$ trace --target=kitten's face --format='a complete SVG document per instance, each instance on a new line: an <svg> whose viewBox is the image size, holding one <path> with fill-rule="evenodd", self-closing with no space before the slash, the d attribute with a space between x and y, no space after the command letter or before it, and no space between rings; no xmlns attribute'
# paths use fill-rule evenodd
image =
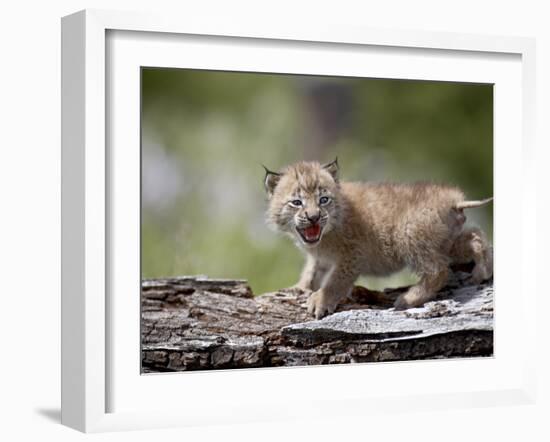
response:
<svg viewBox="0 0 550 442"><path fill-rule="evenodd" d="M287 233L301 245L310 248L317 246L321 241L324 234L330 231L339 220L339 188L337 180L337 163L335 162L323 167L317 162L303 162L289 166L280 174L267 173L265 185L270 200L267 215L269 224L278 230Z"/></svg>

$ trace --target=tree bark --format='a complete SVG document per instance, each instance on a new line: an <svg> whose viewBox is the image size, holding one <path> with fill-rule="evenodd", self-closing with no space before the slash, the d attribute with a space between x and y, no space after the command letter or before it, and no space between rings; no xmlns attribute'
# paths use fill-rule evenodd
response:
<svg viewBox="0 0 550 442"><path fill-rule="evenodd" d="M375 292L356 286L349 301L338 308L337 312L320 320L312 320L306 312L305 303L310 293L290 289L254 296L246 281L210 279L203 277L182 277L142 281L142 373L154 372L305 365L482 356L491 356L493 352L493 280L477 285L468 285L469 274L463 269L454 272L435 300L420 308L398 311L392 308L392 303L406 288Z"/></svg>

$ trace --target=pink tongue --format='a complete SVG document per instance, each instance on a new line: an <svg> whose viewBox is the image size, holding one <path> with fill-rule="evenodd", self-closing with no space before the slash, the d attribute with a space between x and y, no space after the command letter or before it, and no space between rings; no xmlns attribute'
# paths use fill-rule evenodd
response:
<svg viewBox="0 0 550 442"><path fill-rule="evenodd" d="M304 231L306 239L310 240L311 239L315 239L319 236L320 232L320 226L318 225L307 227Z"/></svg>

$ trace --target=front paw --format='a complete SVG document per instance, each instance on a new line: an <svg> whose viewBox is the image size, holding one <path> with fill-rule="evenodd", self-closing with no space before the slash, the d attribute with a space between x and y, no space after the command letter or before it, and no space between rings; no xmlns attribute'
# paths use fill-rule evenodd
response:
<svg viewBox="0 0 550 442"><path fill-rule="evenodd" d="M321 319L323 317L327 314L332 314L335 310L338 304L338 302L332 299L327 295L325 291L321 289L313 293L308 299L307 304L308 313L313 316L317 319Z"/></svg>

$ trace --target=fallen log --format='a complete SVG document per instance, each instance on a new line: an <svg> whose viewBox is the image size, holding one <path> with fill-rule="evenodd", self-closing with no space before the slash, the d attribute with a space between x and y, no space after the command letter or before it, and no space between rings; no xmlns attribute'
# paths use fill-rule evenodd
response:
<svg viewBox="0 0 550 442"><path fill-rule="evenodd" d="M202 276L187 276L174 278L142 280L142 373L157 372L367 362L482 356L491 356L493 352L493 280L477 285L468 285L469 273L460 270L453 273L446 286L438 294L436 299L422 307L401 311L392 308L393 300L407 288L374 292L359 286L355 287L349 301L339 307L335 313L320 320L311 320L306 311L305 304L310 292L289 289L254 296L246 281L213 279Z"/></svg>

